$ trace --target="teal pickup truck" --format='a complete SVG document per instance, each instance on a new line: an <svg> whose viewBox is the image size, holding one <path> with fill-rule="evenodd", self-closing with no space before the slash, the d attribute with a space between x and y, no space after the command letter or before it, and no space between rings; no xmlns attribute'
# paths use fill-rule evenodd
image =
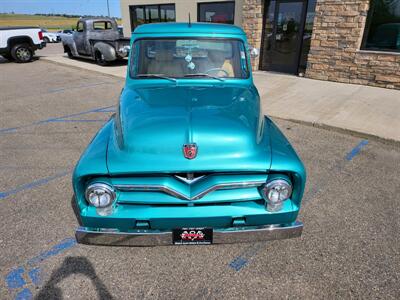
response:
<svg viewBox="0 0 400 300"><path fill-rule="evenodd" d="M100 130L81 157L73 172L74 207L80 226L76 232L77 242L87 244L149 246L249 242L300 237L304 225L297 220L306 179L304 166L290 144L274 123L262 114L258 92L254 85L250 65L250 53L245 34L242 29L231 25L213 24L162 23L139 26L132 35L126 83L120 97L116 113Z"/></svg>

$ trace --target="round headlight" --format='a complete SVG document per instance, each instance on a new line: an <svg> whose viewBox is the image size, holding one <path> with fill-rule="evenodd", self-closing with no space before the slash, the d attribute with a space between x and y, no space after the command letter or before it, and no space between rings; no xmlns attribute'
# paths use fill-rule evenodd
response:
<svg viewBox="0 0 400 300"><path fill-rule="evenodd" d="M110 186L106 184L100 183L94 183L96 184L89 185L87 188L85 193L86 199L90 204L98 208L102 208L106 207L110 205L115 201L116 195L114 189Z"/></svg>
<svg viewBox="0 0 400 300"><path fill-rule="evenodd" d="M285 180L281 179L277 179L269 182L263 186L262 190L261 190L263 198L265 199L268 205L268 210L275 211L280 209L282 205L282 202L290 198L292 191L292 187L290 183Z"/></svg>

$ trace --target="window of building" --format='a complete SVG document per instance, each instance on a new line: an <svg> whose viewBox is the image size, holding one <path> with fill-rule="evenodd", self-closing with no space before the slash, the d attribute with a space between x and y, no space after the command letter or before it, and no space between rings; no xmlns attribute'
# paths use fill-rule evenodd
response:
<svg viewBox="0 0 400 300"><path fill-rule="evenodd" d="M235 5L235 1L228 1L224 2L218 2L198 3L198 21L201 22L224 23L229 24L234 24Z"/></svg>
<svg viewBox="0 0 400 300"><path fill-rule="evenodd" d="M303 36L303 40L301 50L301 54L299 64L299 68L298 72L300 73L304 73L305 72L307 63L308 55L310 49L311 43L312 31L314 23L315 13L316 4L317 0L309 0L307 4L306 18L304 27Z"/></svg>
<svg viewBox="0 0 400 300"><path fill-rule="evenodd" d="M140 5L130 6L131 24L132 32L137 26L148 23L169 22L175 22L176 17L175 12L175 4L163 4L161 5Z"/></svg>
<svg viewBox="0 0 400 300"><path fill-rule="evenodd" d="M364 35L363 41L361 49L380 51L387 51L400 52L400 0L371 0Z"/></svg>
<svg viewBox="0 0 400 300"><path fill-rule="evenodd" d="M112 25L111 22L105 21L96 21L94 22L93 23L93 29L96 30L108 30L112 29Z"/></svg>

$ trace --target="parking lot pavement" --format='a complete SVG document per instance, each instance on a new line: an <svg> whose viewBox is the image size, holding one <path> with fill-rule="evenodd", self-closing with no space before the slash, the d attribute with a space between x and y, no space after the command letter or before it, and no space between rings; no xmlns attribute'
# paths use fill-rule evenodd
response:
<svg viewBox="0 0 400 300"><path fill-rule="evenodd" d="M62 65L78 69L82 69L107 75L113 76L119 78L125 78L127 69L127 59L122 60L114 62L107 66L100 66L95 63L95 61L88 59L75 58L71 59L65 54L63 52L63 47L61 42L56 44L48 44L44 49L37 51L37 55L42 59L59 65Z"/></svg>
<svg viewBox="0 0 400 300"><path fill-rule="evenodd" d="M299 239L249 244L136 248L77 245L73 237L77 225L71 206L71 169L95 133L113 112L123 81L115 78L39 61L23 65L8 63L1 64L0 99L0 299L50 299L70 298L74 299L181 298L351 298L372 298L399 299L400 249L399 171L400 163L400 150L397 146L280 120L275 121L291 141L304 161L308 171L308 183L300 216L305 225L303 236Z"/></svg>

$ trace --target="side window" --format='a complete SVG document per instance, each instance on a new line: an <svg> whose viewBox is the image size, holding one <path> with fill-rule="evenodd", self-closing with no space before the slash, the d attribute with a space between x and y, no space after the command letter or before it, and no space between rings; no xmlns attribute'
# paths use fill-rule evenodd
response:
<svg viewBox="0 0 400 300"><path fill-rule="evenodd" d="M83 32L84 30L84 26L83 22L78 22L77 25L77 32Z"/></svg>
<svg viewBox="0 0 400 300"><path fill-rule="evenodd" d="M175 4L162 4L158 5L137 5L129 6L130 12L131 24L132 32L137 26L148 23L169 22L175 22L176 18L175 13Z"/></svg>
<svg viewBox="0 0 400 300"><path fill-rule="evenodd" d="M366 50L400 52L400 0L370 0L370 7L367 18L363 41L361 49Z"/></svg>
<svg viewBox="0 0 400 300"><path fill-rule="evenodd" d="M110 30L112 29L112 25L111 22L105 21L97 21L93 23L93 29L96 30Z"/></svg>
<svg viewBox="0 0 400 300"><path fill-rule="evenodd" d="M226 2L198 3L198 22L208 22L219 23L234 24L235 6L235 1L224 1Z"/></svg>

